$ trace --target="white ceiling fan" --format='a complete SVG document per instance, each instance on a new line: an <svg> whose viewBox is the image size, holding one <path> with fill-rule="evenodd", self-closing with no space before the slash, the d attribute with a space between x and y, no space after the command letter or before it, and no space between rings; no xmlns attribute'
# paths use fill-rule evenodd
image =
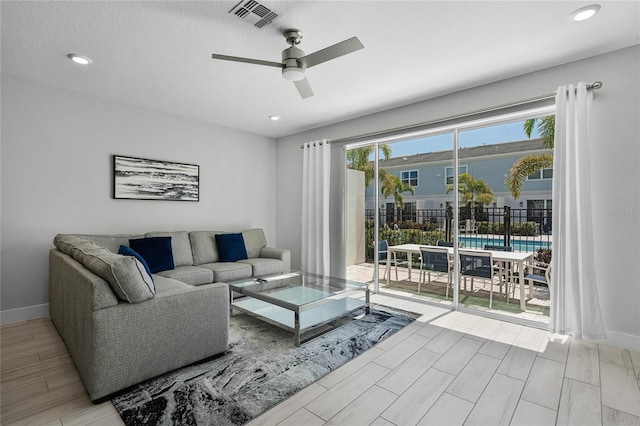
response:
<svg viewBox="0 0 640 426"><path fill-rule="evenodd" d="M296 47L300 42L302 38L302 32L297 29L289 29L284 31L284 36L290 47L282 51L282 62L275 62L216 54L212 54L212 58L216 59L248 63L274 67L282 69L282 76L288 80L293 81L298 91L303 99L313 96L313 92L308 81L305 76L305 69L328 61L364 48L356 36L310 54L306 56L304 51Z"/></svg>

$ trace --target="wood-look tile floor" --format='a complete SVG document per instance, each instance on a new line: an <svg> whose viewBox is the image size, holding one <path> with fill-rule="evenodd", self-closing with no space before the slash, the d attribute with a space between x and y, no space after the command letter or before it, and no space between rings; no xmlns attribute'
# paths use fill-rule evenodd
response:
<svg viewBox="0 0 640 426"><path fill-rule="evenodd" d="M416 322L252 421L250 425L481 425L640 425L640 353L553 335L538 329L375 294L371 301L423 314ZM1 326L1 399L0 424L5 425L121 425L121 420L110 402L92 405L65 347L50 320L41 319Z"/></svg>
<svg viewBox="0 0 640 426"><path fill-rule="evenodd" d="M0 425L119 425L124 424L110 401L96 405L91 402L63 341L49 318L4 325L0 329Z"/></svg>

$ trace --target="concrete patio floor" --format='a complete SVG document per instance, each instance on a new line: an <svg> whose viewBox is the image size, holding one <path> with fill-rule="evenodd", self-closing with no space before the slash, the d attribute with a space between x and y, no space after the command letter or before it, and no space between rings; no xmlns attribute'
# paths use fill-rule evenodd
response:
<svg viewBox="0 0 640 426"><path fill-rule="evenodd" d="M423 283L418 294L419 270L413 268L410 281L407 267L397 267L398 282L395 281L395 268L391 267L391 278L389 287L383 276L385 269L384 264L379 269L380 283L380 290L388 294L395 294L400 296L426 300L450 306L452 302L452 288L449 288L449 296L445 300L446 274L436 278L432 273L432 283L428 284ZM493 299L491 312L512 317L546 324L549 320L549 291L547 287L534 286L534 298L529 298L529 288L525 287L526 301L526 311L522 312L519 307L520 299L518 288L510 294L509 303L506 302L504 295L500 293L500 287L495 279L493 285ZM462 283L459 297L460 304L467 308L488 311L490 284L481 280L474 280L474 289L470 292L470 281L467 282L468 293L464 291L464 283ZM359 264L347 266L347 279L362 282L373 283L374 265L370 263Z"/></svg>

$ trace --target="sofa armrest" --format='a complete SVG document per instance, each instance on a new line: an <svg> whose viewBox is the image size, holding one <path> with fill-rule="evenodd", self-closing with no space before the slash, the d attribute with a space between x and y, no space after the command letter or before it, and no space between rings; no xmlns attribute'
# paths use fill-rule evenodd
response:
<svg viewBox="0 0 640 426"><path fill-rule="evenodd" d="M283 263L283 273L289 273L291 270L291 258L289 249L281 249L269 247L263 247L260 252L260 257L265 258L271 258L281 260Z"/></svg>
<svg viewBox="0 0 640 426"><path fill-rule="evenodd" d="M69 302L69 298L80 297L86 299L85 305L91 310L96 310L117 305L119 301L108 283L102 278L87 269L80 263L69 256L56 249L51 249L49 259L50 303L50 316L57 326L62 327L62 317L69 307L64 305Z"/></svg>
<svg viewBox="0 0 640 426"><path fill-rule="evenodd" d="M226 283L213 283L195 287L160 276L155 277L158 292L154 298L135 304L118 301L107 282L64 253L54 249L50 251L50 315L65 343L92 400L96 400L139 382L225 351L228 345L229 291Z"/></svg>
<svg viewBox="0 0 640 426"><path fill-rule="evenodd" d="M90 368L86 384L92 401L119 390L175 369L226 351L228 347L229 291L226 283L214 283L195 287L183 284L158 293L153 299L136 304L121 303L113 307L93 312L91 341L93 346L92 355L86 354Z"/></svg>

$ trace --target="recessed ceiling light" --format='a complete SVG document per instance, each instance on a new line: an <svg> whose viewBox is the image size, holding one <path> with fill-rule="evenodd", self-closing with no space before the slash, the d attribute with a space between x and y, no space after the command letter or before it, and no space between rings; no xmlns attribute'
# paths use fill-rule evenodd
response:
<svg viewBox="0 0 640 426"><path fill-rule="evenodd" d="M88 65L92 63L92 60L88 57L76 54L68 54L67 57L72 61L77 64L84 65Z"/></svg>
<svg viewBox="0 0 640 426"><path fill-rule="evenodd" d="M597 4L587 6L583 7L573 12L571 16L574 21L583 21L590 18L596 14L601 8L601 6Z"/></svg>
<svg viewBox="0 0 640 426"><path fill-rule="evenodd" d="M269 119L273 121L277 121L280 120L280 116L275 115L271 115L270 117L269 115Z"/></svg>

